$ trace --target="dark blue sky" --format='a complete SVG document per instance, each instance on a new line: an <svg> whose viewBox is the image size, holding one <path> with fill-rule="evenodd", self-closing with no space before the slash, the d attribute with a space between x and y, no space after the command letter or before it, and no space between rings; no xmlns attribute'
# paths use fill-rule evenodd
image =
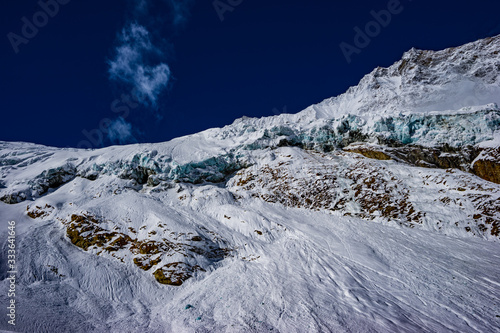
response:
<svg viewBox="0 0 500 333"><path fill-rule="evenodd" d="M168 65L172 74L168 88L159 96L156 107L139 106L131 109L129 114L113 112L112 103L123 94L130 92L129 86L110 81L107 61L113 58L118 34L134 14L128 11L124 0L72 0L59 8L59 12L26 44L20 44L17 55L8 38L10 31L22 37L22 16L33 22L33 15L41 10L37 0L4 0L1 4L0 32L3 36L1 44L0 91L1 109L0 140L32 142L63 147L76 147L84 141L91 141L84 135L85 131L94 135L95 146L113 144L98 128L103 119L116 119L120 114L131 124L133 136L140 142L157 142L215 127L221 127L242 116L268 116L284 110L294 113L322 100L340 94L377 66L389 66L411 47L427 49L442 49L500 33L500 2L490 0L461 1L441 0L401 0L400 13L392 15L392 19L359 54L353 54L349 65L339 46L343 42L354 45L355 27L363 28L374 19L369 12L387 9L390 1L256 0L223 0L218 3L241 3L224 13L222 22L211 1L195 1L184 27L171 28L169 6L157 7L149 22L158 21L152 34L161 42L163 52L160 60ZM104 135L102 144L96 131Z"/></svg>

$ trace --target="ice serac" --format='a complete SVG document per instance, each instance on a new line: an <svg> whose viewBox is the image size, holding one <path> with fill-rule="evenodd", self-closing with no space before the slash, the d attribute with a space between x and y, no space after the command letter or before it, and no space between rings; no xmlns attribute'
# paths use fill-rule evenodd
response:
<svg viewBox="0 0 500 333"><path fill-rule="evenodd" d="M497 331L500 265L500 80L500 36L441 51L410 50L394 66L376 69L342 95L314 105L297 114L283 114L275 117L237 119L233 124L162 143L112 147L96 150L59 149L32 144L0 142L0 227L0 238L5 239L6 221L15 220L19 253L17 286L19 331L76 332L278 332ZM6 267L0 264L0 304L5 301L9 286ZM0 329L8 329L4 321L0 321ZM3 250L0 262L7 261Z"/></svg>

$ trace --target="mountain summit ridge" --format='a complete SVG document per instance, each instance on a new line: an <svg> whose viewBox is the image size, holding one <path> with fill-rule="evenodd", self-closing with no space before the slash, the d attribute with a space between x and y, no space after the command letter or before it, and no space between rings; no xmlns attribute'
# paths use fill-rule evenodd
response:
<svg viewBox="0 0 500 333"><path fill-rule="evenodd" d="M399 112L420 112L454 110L466 107L495 103L500 104L500 61L499 57L500 35L469 43L461 46L449 48L439 51L419 50L414 48L404 53L401 59L388 68L378 67L361 79L359 84L348 89L347 93L331 98L311 107L316 111L318 116L327 118L338 117L345 113L380 115L392 115Z"/></svg>

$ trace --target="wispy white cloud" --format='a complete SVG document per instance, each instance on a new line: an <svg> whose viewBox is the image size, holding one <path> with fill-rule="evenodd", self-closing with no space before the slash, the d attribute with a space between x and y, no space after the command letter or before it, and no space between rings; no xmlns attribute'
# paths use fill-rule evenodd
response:
<svg viewBox="0 0 500 333"><path fill-rule="evenodd" d="M158 38L167 26L170 32L176 32L187 22L192 4L195 0L132 0L129 15L131 19L119 33L117 45L109 62L109 75L111 80L125 83L135 89L140 98L145 102L146 106L156 107L159 96L167 88L171 78L171 71L166 61L167 53L164 48L169 47L164 38ZM166 9L168 13L162 12Z"/></svg>
<svg viewBox="0 0 500 333"><path fill-rule="evenodd" d="M156 106L158 97L167 86L170 80L171 74L169 66L161 61L150 65L148 58L161 56L164 53L158 48L153 45L149 31L143 26L135 22L130 24L122 30L119 39L119 45L116 49L114 60L109 61L109 75L112 80L124 82L135 88L140 98L144 100L147 99L152 106Z"/></svg>
<svg viewBox="0 0 500 333"><path fill-rule="evenodd" d="M142 105L153 110L154 116L158 119L163 118L158 111L159 107L159 99L169 86L172 78L171 70L167 62L171 46L165 37L177 33L188 21L190 9L195 0L130 0L128 20L123 29L119 32L111 60L108 61L108 73L111 81L126 85L128 91L132 91ZM136 141L132 134L133 130L131 123L122 118L118 118L112 122L109 128L108 137L112 143L128 143ZM133 131L137 134L137 128Z"/></svg>
<svg viewBox="0 0 500 333"><path fill-rule="evenodd" d="M111 142L114 143L124 144L127 143L135 142L137 141L134 137L132 133L132 125L124 120L122 117L119 117L110 124L108 128L108 136Z"/></svg>

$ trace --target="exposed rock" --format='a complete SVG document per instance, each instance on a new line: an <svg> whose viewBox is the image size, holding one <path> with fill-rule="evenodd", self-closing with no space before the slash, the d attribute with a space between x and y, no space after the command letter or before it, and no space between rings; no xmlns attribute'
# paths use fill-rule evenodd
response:
<svg viewBox="0 0 500 333"><path fill-rule="evenodd" d="M74 214L66 225L66 233L72 244L84 250L100 255L109 254L113 257L123 262L131 257L134 264L139 268L148 272L152 267L164 265L157 269L153 274L160 283L178 286L193 275L194 271L205 271L200 265L191 265L181 262L171 262L172 258L181 256L193 260L199 260L205 264L218 262L232 255L233 249L221 247L207 238L199 236L188 237L184 234L171 232L160 241L148 238L140 239L136 238L136 233L133 229L129 229L133 237L115 228L109 229L113 224L89 214ZM157 235L157 232L150 232L149 237ZM177 240L183 238L184 242ZM196 242L195 246L190 242Z"/></svg>
<svg viewBox="0 0 500 333"><path fill-rule="evenodd" d="M7 204L16 204L24 201L31 197L31 190L27 189L23 190L21 190L6 194L1 197L0 196L0 201L1 201Z"/></svg>
<svg viewBox="0 0 500 333"><path fill-rule="evenodd" d="M86 251L87 251L92 247L104 248L109 242L119 234L116 232L109 232L99 226L100 222L96 217L89 215L77 215L75 214L71 216L71 220L67 226L66 234L72 243Z"/></svg>
<svg viewBox="0 0 500 333"><path fill-rule="evenodd" d="M151 187L155 187L159 185L161 182L162 181L161 178L156 175L150 175L147 180L147 185Z"/></svg>
<svg viewBox="0 0 500 333"><path fill-rule="evenodd" d="M175 286L179 286L183 284L186 280L192 277L195 272L200 271L206 271L198 265L192 266L183 262L175 262L166 265L163 267L156 270L153 274L156 279L159 283L164 284Z"/></svg>
<svg viewBox="0 0 500 333"><path fill-rule="evenodd" d="M487 148L481 151L480 155L477 158L472 164L473 172L478 176L484 179L495 183L500 184L500 147L495 148Z"/></svg>
<svg viewBox="0 0 500 333"><path fill-rule="evenodd" d="M445 169L455 168L467 172L471 172L470 164L475 159L478 154L478 150L472 146L468 146L460 148L455 148L445 145L438 147L425 147L412 145L401 147L388 149L389 153L399 160L418 166L427 167L435 167Z"/></svg>
<svg viewBox="0 0 500 333"><path fill-rule="evenodd" d="M422 167L447 169L454 168L467 172L471 172L471 162L479 155L479 149L469 146L459 148L455 148L445 145L438 147L426 147L415 145L403 145L396 147L392 147L364 144L355 144L344 148L344 151L357 153L369 158L381 160L388 160L393 159L400 162L405 162L413 165Z"/></svg>
<svg viewBox="0 0 500 333"><path fill-rule="evenodd" d="M32 207L28 206L27 207L27 214L30 218L35 219L42 219L48 216L53 212L54 208L54 207L48 204L46 204L43 208L39 206Z"/></svg>
<svg viewBox="0 0 500 333"><path fill-rule="evenodd" d="M390 160L391 158L389 155L384 152L382 147L378 147L367 145L351 145L343 149L345 150L343 151L357 153L369 158L380 160Z"/></svg>
<svg viewBox="0 0 500 333"><path fill-rule="evenodd" d="M422 172L418 169L408 170L411 175L392 167L394 163L383 165L379 162L336 151L328 154L309 152L311 157L300 157L278 160L258 168L254 167L238 172L228 183L238 200L245 197L255 197L270 203L277 203L284 206L337 212L343 215L357 217L368 220L387 221L412 228L423 226L437 231L445 229L454 233L461 229L481 237L490 236L499 237L500 217L500 203L497 198L498 189L493 183L489 187L486 182L464 173L456 174L454 170ZM433 205L433 210L421 210L422 205ZM465 219L462 214L454 214L459 211L467 214Z"/></svg>

